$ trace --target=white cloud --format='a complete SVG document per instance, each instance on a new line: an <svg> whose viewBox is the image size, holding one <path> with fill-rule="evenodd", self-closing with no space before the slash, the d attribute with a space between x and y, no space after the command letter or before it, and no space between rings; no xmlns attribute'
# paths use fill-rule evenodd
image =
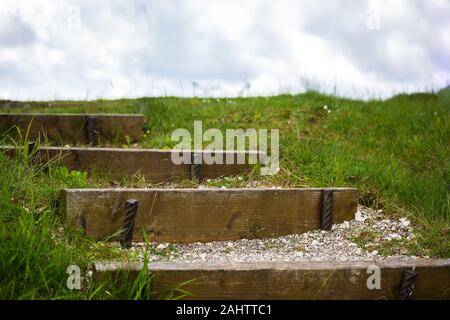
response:
<svg viewBox="0 0 450 320"><path fill-rule="evenodd" d="M123 2L117 0L106 2L85 0L71 1L25 1L3 0L0 9L0 98L19 99L68 99L132 97L154 95L208 95L212 96L263 95L303 91L306 83L318 83L321 89L331 92L336 86L338 93L349 96L388 96L396 92L435 88L450 84L450 0L423 1L419 0L373 1L348 0L344 1L317 0L256 1L219 0L213 1L187 0L148 1L140 0ZM377 19L368 21L375 14Z"/></svg>

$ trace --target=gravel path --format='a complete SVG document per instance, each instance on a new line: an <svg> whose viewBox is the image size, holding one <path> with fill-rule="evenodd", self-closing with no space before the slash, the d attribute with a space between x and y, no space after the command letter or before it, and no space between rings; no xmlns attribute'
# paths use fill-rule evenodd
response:
<svg viewBox="0 0 450 320"><path fill-rule="evenodd" d="M400 219L388 218L381 210L377 211L365 207L359 206L354 220L333 226L332 231L313 231L298 235L290 235L277 238L249 240L245 239L234 241L222 241L207 243L177 244L156 243L150 245L149 261L194 262L245 262L268 261L348 261L399 258L406 257L406 250L405 245L409 242L414 241L414 231L410 222L405 218ZM145 243L136 243L130 250L131 255L139 260L143 260L146 248ZM391 256L381 256L379 250L386 250L382 248L388 248Z"/></svg>

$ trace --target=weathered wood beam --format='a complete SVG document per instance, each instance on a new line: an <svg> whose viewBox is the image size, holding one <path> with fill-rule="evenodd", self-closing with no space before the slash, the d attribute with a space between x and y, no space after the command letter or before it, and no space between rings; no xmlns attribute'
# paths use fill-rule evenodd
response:
<svg viewBox="0 0 450 320"><path fill-rule="evenodd" d="M123 229L124 207L127 200L136 199L139 203L134 232L133 241L143 241L143 231L147 234L151 241L180 243L201 242L247 238L265 238L300 233L320 228L323 189L314 188L310 189L67 189L62 191L62 198L68 223L73 226L83 225L87 235L97 240L105 239ZM335 188L333 192L333 202L332 206L333 224L353 219L356 212L358 194L356 189L346 188Z"/></svg>
<svg viewBox="0 0 450 320"><path fill-rule="evenodd" d="M142 149L116 148L65 147L39 147L37 154L37 159L44 164L50 161L55 165L64 166L72 170L77 170L117 179L138 175L143 177L152 182L160 182L168 180L181 179L189 179L191 176L191 164L175 164L171 158L172 152L178 153L178 150ZM221 155L225 158L227 154L233 154L234 164L200 164L200 178L216 178L222 176L226 176L239 174L251 168L247 160L245 164L237 164L237 155L243 153L248 159L248 155L252 153L259 157L261 153L255 152L251 152L215 151L216 154ZM16 147L0 147L0 150L4 150L8 155L13 156L16 152ZM187 155L187 158L191 158L192 151L179 151ZM201 154L207 154L207 151L202 151Z"/></svg>
<svg viewBox="0 0 450 320"><path fill-rule="evenodd" d="M111 142L126 142L128 137L129 141L136 141L142 137L142 128L145 122L144 116L137 114L47 114L37 113L33 114L17 113L0 113L0 128L4 133L15 126L19 128L24 136L29 127L29 139L37 140L39 137L42 141L46 139L61 144L95 144ZM14 130L9 132L14 135Z"/></svg>
<svg viewBox="0 0 450 320"><path fill-rule="evenodd" d="M450 259L396 259L390 260L355 262L286 262L230 263L217 264L209 263L168 263L158 262L147 265L150 272L156 275L156 280L152 285L156 297L167 289L191 280L183 289L191 293L188 299L304 299L312 300L317 299L335 300L340 299L397 299L405 270L413 270L417 274L410 299L450 299ZM127 272L127 281L132 280L143 267L143 263L109 262L96 262L94 275L95 279ZM369 289L367 282L372 283L371 277L374 273L374 266L380 268L380 288Z"/></svg>

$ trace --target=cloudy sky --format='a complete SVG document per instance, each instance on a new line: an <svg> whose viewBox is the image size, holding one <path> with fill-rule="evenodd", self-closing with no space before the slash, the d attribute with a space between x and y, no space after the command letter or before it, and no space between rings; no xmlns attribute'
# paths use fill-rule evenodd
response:
<svg viewBox="0 0 450 320"><path fill-rule="evenodd" d="M450 84L450 0L378 0L372 1L350 0L278 0L155 0L151 1L49 0L1 0L0 13L0 99L88 99L168 95L197 96L243 96L301 92L307 89L316 89L352 97L387 97L397 92L436 89Z"/></svg>

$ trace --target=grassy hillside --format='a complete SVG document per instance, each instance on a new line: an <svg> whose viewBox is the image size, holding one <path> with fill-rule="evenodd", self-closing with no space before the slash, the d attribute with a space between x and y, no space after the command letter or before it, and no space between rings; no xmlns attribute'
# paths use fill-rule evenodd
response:
<svg viewBox="0 0 450 320"><path fill-rule="evenodd" d="M139 143L141 147L170 148L176 144L170 140L171 132L177 128L193 129L193 120L202 120L204 129L217 128L223 131L228 128L280 128L280 145L281 171L277 176L264 177L252 174L241 179L225 179L207 182L211 185L242 186L254 181L260 184L293 187L322 186L343 186L356 187L361 190L361 204L382 208L390 214L408 216L417 224L419 231L417 242L409 244L410 254L423 254L439 257L450 257L450 208L449 189L450 175L449 122L450 100L448 91L437 94L400 95L385 101L362 101L343 99L312 92L299 95L283 95L271 97L223 99L181 98L170 97L88 102L62 101L27 103L12 107L4 106L2 112L63 112L144 113L147 117L145 135ZM66 268L72 260L86 267L94 258L115 256L119 253L108 247L95 244L73 231L63 227L56 209L53 205L58 189L67 186L77 187L102 186L108 183L107 179L87 178L85 174L52 167L49 171L31 165L26 156L10 160L0 153L0 186L2 191L0 201L0 274L5 275L0 280L0 298L93 297L125 297L124 293L109 289L107 295L103 287L76 294L65 289ZM140 297L137 289L133 297Z"/></svg>

